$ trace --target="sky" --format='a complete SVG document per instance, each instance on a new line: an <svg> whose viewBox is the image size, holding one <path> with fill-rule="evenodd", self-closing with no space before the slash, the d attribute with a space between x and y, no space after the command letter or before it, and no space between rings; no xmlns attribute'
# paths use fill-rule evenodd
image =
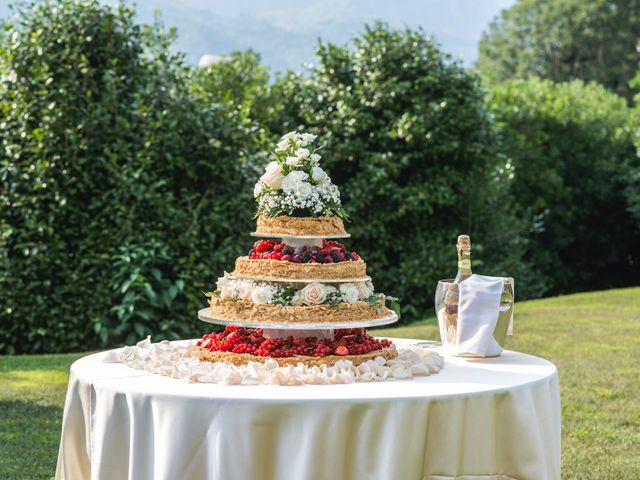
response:
<svg viewBox="0 0 640 480"><path fill-rule="evenodd" d="M187 53L189 61L196 63L203 54L223 55L233 50L253 49L261 55L264 63L274 72L288 69L301 70L304 64L312 64L318 40L344 45L361 31L364 24L382 20L395 28L422 27L427 35L433 35L443 49L467 65L471 65L477 57L478 45L482 32L500 11L514 4L514 0L262 0L138 0L137 7L138 17L141 22L149 23L153 21L156 9L160 11L165 25L177 27L178 33L176 48ZM0 0L0 16L6 16L8 11L5 0ZM113 4L118 0L100 0L104 3Z"/></svg>

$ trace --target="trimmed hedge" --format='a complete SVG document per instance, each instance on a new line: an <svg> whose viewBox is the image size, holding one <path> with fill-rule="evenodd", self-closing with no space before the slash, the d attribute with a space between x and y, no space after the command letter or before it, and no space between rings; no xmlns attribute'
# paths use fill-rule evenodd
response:
<svg viewBox="0 0 640 480"><path fill-rule="evenodd" d="M562 83L531 79L506 82L493 88L489 104L501 128L503 148L514 176L511 189L518 206L518 215L529 220L529 233L524 258L529 260L537 283L532 293L537 296L636 285L639 279L640 255L637 246L640 241L640 229L633 216L637 209L632 192L640 165L634 144L635 128L625 100L595 83L586 84L581 81Z"/></svg>
<svg viewBox="0 0 640 480"><path fill-rule="evenodd" d="M190 336L206 327L195 319L195 312L204 302L200 290L206 290L242 247L239 237L250 230L251 188L243 172L241 158L251 145L251 131L227 106L202 102L190 93L190 72L181 56L170 53L171 38L160 30L134 24L134 11L122 6L109 8L94 0L58 0L28 4L6 29L0 54L1 83L0 88L0 292L0 353L79 351L125 342L153 333L155 339Z"/></svg>

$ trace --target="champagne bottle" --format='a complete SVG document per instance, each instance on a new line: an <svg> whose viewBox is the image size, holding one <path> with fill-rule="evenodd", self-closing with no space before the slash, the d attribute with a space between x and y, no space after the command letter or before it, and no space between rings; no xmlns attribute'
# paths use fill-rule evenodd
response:
<svg viewBox="0 0 640 480"><path fill-rule="evenodd" d="M471 266L471 248L470 237L467 235L460 235L457 242L458 262L458 269L457 274L454 280L454 284L458 284L470 277L472 275Z"/></svg>
<svg viewBox="0 0 640 480"><path fill-rule="evenodd" d="M464 281L472 275L471 266L471 248L470 237L467 235L460 235L457 242L458 264L458 268L456 276L452 284L450 284L445 294L444 303L444 322L445 332L449 342L453 342L456 334L459 293L458 284Z"/></svg>

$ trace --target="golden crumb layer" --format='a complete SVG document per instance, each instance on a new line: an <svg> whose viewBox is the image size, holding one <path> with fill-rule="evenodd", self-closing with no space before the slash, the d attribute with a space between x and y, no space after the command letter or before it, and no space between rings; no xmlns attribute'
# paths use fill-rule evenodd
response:
<svg viewBox="0 0 640 480"><path fill-rule="evenodd" d="M265 280L274 279L324 280L361 279L366 277L366 263L361 259L324 264L316 263L297 263L286 261L270 259L251 259L245 256L236 258L235 270L231 275Z"/></svg>
<svg viewBox="0 0 640 480"><path fill-rule="evenodd" d="M257 218L257 224L256 233L263 235L294 236L313 236L322 237L341 236L346 235L343 220L336 216L306 217L292 217L285 215L277 216L272 218L262 215Z"/></svg>
<svg viewBox="0 0 640 480"><path fill-rule="evenodd" d="M356 366L369 360L378 357L382 357L388 360L394 358L398 355L396 348L392 345L381 350L374 351L366 354L341 356L333 355L323 357L301 356L297 356L276 358L229 352L213 352L201 347L195 347L194 352L195 356L202 361L217 362L227 362L236 365L245 365L251 361L258 362L264 362L271 358L277 362L280 366L295 365L302 363L308 366L319 366L324 365L331 366L340 360L349 360Z"/></svg>
<svg viewBox="0 0 640 480"><path fill-rule="evenodd" d="M223 320L240 321L266 325L288 323L325 323L329 325L333 323L343 323L373 320L390 316L394 313L382 305L380 310L365 302L359 301L351 304L343 303L336 305L290 306L267 304L256 304L248 300L226 301L213 297L210 300L210 313L212 317Z"/></svg>

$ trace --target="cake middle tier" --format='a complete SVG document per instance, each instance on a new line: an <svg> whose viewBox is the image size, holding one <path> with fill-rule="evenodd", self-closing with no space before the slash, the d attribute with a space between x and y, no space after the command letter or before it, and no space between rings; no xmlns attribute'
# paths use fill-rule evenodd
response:
<svg viewBox="0 0 640 480"><path fill-rule="evenodd" d="M257 304L247 300L226 301L212 296L209 311L212 317L223 320L254 323L267 327L273 324L281 325L290 323L295 324L312 324L325 323L329 329L332 324L343 324L380 319L394 316L393 312L384 306L382 299L379 304L373 305L364 301L358 301L353 303L327 304L308 306L289 306L270 304Z"/></svg>
<svg viewBox="0 0 640 480"><path fill-rule="evenodd" d="M343 280L366 279L366 264L362 259L333 263L295 263L286 261L266 259L251 259L247 257L240 257L236 259L235 268L231 275L239 277L270 280L271 279L312 280Z"/></svg>

